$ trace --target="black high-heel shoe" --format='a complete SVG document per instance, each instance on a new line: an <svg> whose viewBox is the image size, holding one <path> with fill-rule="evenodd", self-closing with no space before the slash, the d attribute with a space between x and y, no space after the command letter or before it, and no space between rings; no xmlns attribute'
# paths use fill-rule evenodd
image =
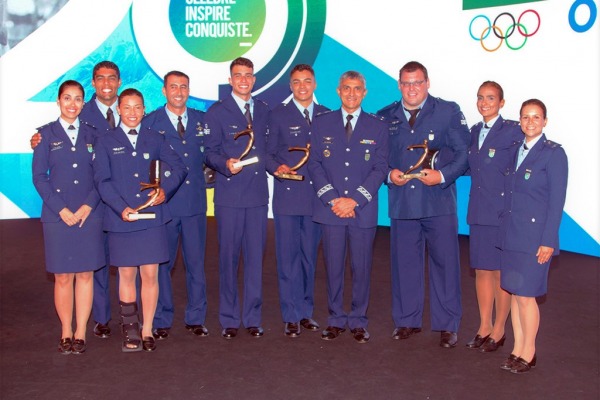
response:
<svg viewBox="0 0 600 400"><path fill-rule="evenodd" d="M85 352L87 347L86 343L84 339L74 339L72 346L72 353L75 354L81 354Z"/></svg>
<svg viewBox="0 0 600 400"><path fill-rule="evenodd" d="M149 352L155 351L156 349L156 344L155 340L153 336L146 336L148 337L143 337L142 342L143 350Z"/></svg>
<svg viewBox="0 0 600 400"><path fill-rule="evenodd" d="M72 350L72 338L61 338L61 339L58 346L58 351L62 354L66 355L71 354Z"/></svg>
<svg viewBox="0 0 600 400"><path fill-rule="evenodd" d="M503 346L506 339L506 335L503 335L501 339L496 342L493 338L489 337L487 339L481 346L478 351L485 352L493 352L497 350L501 346Z"/></svg>
<svg viewBox="0 0 600 400"><path fill-rule="evenodd" d="M509 356L500 366L501 369L509 371L511 370L514 364L519 357L511 353Z"/></svg>
<svg viewBox="0 0 600 400"><path fill-rule="evenodd" d="M480 348L486 341L488 339L490 335L489 334L486 336L482 336L478 334L476 334L476 336L470 341L466 344L466 347L472 349Z"/></svg>
<svg viewBox="0 0 600 400"><path fill-rule="evenodd" d="M536 366L537 360L536 355L534 355L531 361L528 362L524 359L520 357L515 361L510 371L512 373L519 374L528 372L533 368Z"/></svg>

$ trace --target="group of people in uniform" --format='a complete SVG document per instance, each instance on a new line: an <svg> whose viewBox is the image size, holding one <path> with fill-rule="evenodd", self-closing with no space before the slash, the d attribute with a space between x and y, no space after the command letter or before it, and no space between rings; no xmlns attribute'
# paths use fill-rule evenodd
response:
<svg viewBox="0 0 600 400"><path fill-rule="evenodd" d="M320 331L314 318L314 283L318 244L322 243L327 279L328 320L320 338L333 341L348 329L359 344L370 341L367 314L374 241L378 215L378 192L382 184L388 185L391 228L392 339L407 339L423 329L425 256L429 270L431 330L440 332L440 347L455 348L462 312L455 180L466 173L472 176L469 210L471 267L476 270L476 286L481 322L478 332L466 346L484 352L496 351L505 341L504 325L511 309L515 344L510 356L500 367L515 373L527 372L536 365L535 342L540 317L535 297L545 293L550 258L558 252L558 231L567 184L567 158L561 146L545 138L546 107L536 98L523 102L519 122L504 120L499 113L504 103L502 87L493 81L483 82L477 94L477 106L483 120L469 129L458 104L431 96L427 68L414 60L400 68L398 84L402 99L371 115L360 106L367 93L366 78L357 70L342 73L337 88L342 108L332 111L315 102L316 76L311 65L298 64L290 70L291 100L272 109L251 94L256 80L252 60L241 57L230 62L230 94L212 105L205 113L188 107L190 77L176 70L165 74L163 89L167 104L145 116L143 94L132 88L117 94L121 84L119 68L108 60L95 65L91 81L96 93L85 105L83 89L76 81L65 81L58 91L59 119L41 128L32 138L34 183L41 196L47 270L55 274L55 305L63 328L58 350L64 354L85 352L86 323L93 310L96 337L111 336L108 266L118 266L122 351L155 351L157 340L168 339L174 312L171 273L180 244L185 267L188 300L183 321L192 334L207 337L204 259L206 236L206 183L214 185L214 202L219 248L219 320L223 339L234 339L242 326L251 337L262 338L262 269L266 242L269 196L267 173L274 177L272 201L280 304L285 336L298 337L303 330ZM344 275L347 256L350 262L352 278L350 311L344 307ZM146 194L139 187L153 167L157 183ZM238 264L243 256L243 294L238 293ZM76 304L76 331L72 330L73 298ZM136 288L138 269L142 284Z"/></svg>

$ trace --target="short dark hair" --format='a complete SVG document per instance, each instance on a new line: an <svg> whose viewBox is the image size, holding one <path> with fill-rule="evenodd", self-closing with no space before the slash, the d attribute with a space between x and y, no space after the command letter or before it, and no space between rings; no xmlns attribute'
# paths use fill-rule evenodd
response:
<svg viewBox="0 0 600 400"><path fill-rule="evenodd" d="M238 57L231 62L230 67L230 73L232 72L233 68L237 65L244 66L249 68L254 69L254 66L252 61L246 58L242 57Z"/></svg>
<svg viewBox="0 0 600 400"><path fill-rule="evenodd" d="M523 102L521 107L520 110L519 115L521 115L523 110L526 106L533 105L535 105L541 108L543 112L543 118L546 119L547 117L547 110L545 105L541 100L537 99L530 99Z"/></svg>
<svg viewBox="0 0 600 400"><path fill-rule="evenodd" d="M313 66L311 66L307 64L297 64L291 69L290 74L290 78L295 72L308 71L309 71L314 78L315 75L314 71L312 67Z"/></svg>
<svg viewBox="0 0 600 400"><path fill-rule="evenodd" d="M118 97L118 103L120 104L123 98L127 96L139 96L142 100L142 104L144 104L144 98L141 92L138 90L134 88L128 88L124 90L123 90Z"/></svg>
<svg viewBox="0 0 600 400"><path fill-rule="evenodd" d="M402 73L407 72L416 72L414 71L420 70L423 72L425 80L428 80L428 72L425 66L420 63L416 61L411 61L407 63L400 69L399 74L399 78L401 77Z"/></svg>
<svg viewBox="0 0 600 400"><path fill-rule="evenodd" d="M118 79L120 79L120 72L119 68L114 62L106 60L105 60L96 64L93 69L93 76L92 78L93 80L97 72L100 68L104 68L111 69L115 71Z"/></svg>
<svg viewBox="0 0 600 400"><path fill-rule="evenodd" d="M481 89L488 86L495 88L499 93L499 99L502 100L504 99L504 94L503 89L499 83L492 81L485 81L480 85L479 89Z"/></svg>
<svg viewBox="0 0 600 400"><path fill-rule="evenodd" d="M173 70L164 75L164 79L163 86L167 87L166 86L166 84L168 77L173 76L186 78L189 81L190 80L188 75L180 71L174 70Z"/></svg>
<svg viewBox="0 0 600 400"><path fill-rule="evenodd" d="M61 95L67 87L76 87L80 89L82 93L82 97L85 98L85 94L83 86L77 81L73 80L66 80L59 86L58 95L59 99Z"/></svg>

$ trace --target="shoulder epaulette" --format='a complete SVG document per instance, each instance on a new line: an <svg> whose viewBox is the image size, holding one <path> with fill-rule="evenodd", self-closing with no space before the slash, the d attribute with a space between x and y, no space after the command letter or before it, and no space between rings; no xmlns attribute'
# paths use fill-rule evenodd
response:
<svg viewBox="0 0 600 400"><path fill-rule="evenodd" d="M332 110L325 110L327 111L322 111L317 113L316 115L317 117L320 116L328 114L334 111Z"/></svg>
<svg viewBox="0 0 600 400"><path fill-rule="evenodd" d="M511 126L518 126L519 124L519 122L518 121L510 120L505 119L503 122L505 124L507 124Z"/></svg>
<svg viewBox="0 0 600 400"><path fill-rule="evenodd" d="M394 102L377 111L377 114L379 114L388 110L394 108L398 105L399 101L394 101Z"/></svg>
<svg viewBox="0 0 600 400"><path fill-rule="evenodd" d="M47 126L53 123L54 122L56 121L51 121L41 126L36 128L37 131L39 131L46 127Z"/></svg>
<svg viewBox="0 0 600 400"><path fill-rule="evenodd" d="M98 128L94 125L86 121L84 121L80 120L80 123L90 127L94 129L96 129Z"/></svg>
<svg viewBox="0 0 600 400"><path fill-rule="evenodd" d="M550 140L546 140L544 143L544 145L550 147L550 148L554 148L561 147L561 144L554 142Z"/></svg>

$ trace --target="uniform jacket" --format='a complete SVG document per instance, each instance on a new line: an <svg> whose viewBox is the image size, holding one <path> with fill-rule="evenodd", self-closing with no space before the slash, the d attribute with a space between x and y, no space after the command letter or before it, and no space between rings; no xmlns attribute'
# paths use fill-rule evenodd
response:
<svg viewBox="0 0 600 400"><path fill-rule="evenodd" d="M511 148L511 165L506 169L505 182L505 206L500 215L500 248L508 250L517 251L535 254L540 246L546 246L554 249L554 255L559 254L559 241L558 232L565 202L568 173L568 163L566 154L563 148L558 144L548 140L544 136L530 149L528 154L517 170L515 169L518 155L522 141L514 144Z"/></svg>
<svg viewBox="0 0 600 400"><path fill-rule="evenodd" d="M188 118L184 138L180 137L163 106L146 116L142 122L142 126L146 126L162 134L186 166L187 175L184 181L167 203L172 216L189 216L206 213L207 206L206 193L206 186L203 172L204 156L204 112L187 107L187 114Z"/></svg>
<svg viewBox="0 0 600 400"><path fill-rule="evenodd" d="M471 176L471 184L467 218L467 223L480 225L499 226L498 214L504 208L504 179L506 169L512 161L509 150L514 142L523 140L523 134L517 121L504 120L500 115L487 134L480 150L479 147L479 136L484 123L480 122L471 128L471 140L468 151L469 170L468 172Z"/></svg>
<svg viewBox="0 0 600 400"><path fill-rule="evenodd" d="M85 103L79 116L79 119L85 122L94 126L100 131L107 131L111 129L111 128L106 119L98 107L96 103L96 95L94 94L90 100ZM119 115L115 113L115 119L118 127L119 121Z"/></svg>
<svg viewBox="0 0 600 400"><path fill-rule="evenodd" d="M139 131L135 150L132 146L122 128L118 127L99 138L95 149L94 170L94 179L98 190L103 200L107 205L104 218L104 230L114 232L129 232L141 230L167 223L172 218L165 203L147 208L141 212L156 212L156 220L141 220L133 222L126 222L122 220L121 213L127 207L135 208L144 203L150 190L140 192L140 182L149 182L150 165L152 160L161 160L169 165L170 169L161 175L161 185L168 200L175 192L186 176L186 169L184 164L162 135L148 128L142 127Z"/></svg>
<svg viewBox="0 0 600 400"><path fill-rule="evenodd" d="M310 127L294 102L290 99L290 102L281 104L272 111L269 126L269 134L267 146L267 158L266 167L268 172L273 174L282 163L291 167L295 166L305 154L303 151L287 151L291 147L298 147L305 148L311 141L312 135ZM280 179L275 177L273 187L273 210L274 214L291 215L299 215L312 216L312 204L315 193L308 175L308 162L297 170L297 174L305 176L303 181ZM313 121L319 113L329 110L325 107L314 103L313 114Z"/></svg>
<svg viewBox="0 0 600 400"><path fill-rule="evenodd" d="M215 205L231 207L256 207L268 204L268 191L266 167L266 138L268 134L269 107L263 102L254 98L253 116L254 144L249 154L244 159L258 156L259 162L247 165L236 175L232 175L226 165L227 160L231 158L239 158L245 149L250 139L247 134L234 140L235 133L246 129L247 123L244 115L231 95L225 99L213 104L205 115L205 148L206 164L218 172L216 177L214 199Z"/></svg>
<svg viewBox="0 0 600 400"><path fill-rule="evenodd" d="M427 139L429 148L439 150L439 162L437 167L443 174L445 183L433 186L426 186L417 179L413 179L403 186L389 185L389 217L396 219L415 219L456 213L456 196L455 181L468 169L467 150L469 142L469 132L465 118L457 104L429 95L417 117L414 127L411 128L404 114L402 103L396 102L377 112L389 123L389 168L406 171L417 162L422 153L420 149L411 151L406 147L416 144L421 144Z"/></svg>
<svg viewBox="0 0 600 400"><path fill-rule="evenodd" d="M38 129L44 139L34 150L32 167L33 183L43 201L41 217L41 222L57 222L61 220L59 213L65 206L74 214L84 203L93 209L88 218L102 218L104 206L94 185L92 164L93 150L98 134L97 130L91 125L81 122L75 146L73 146L69 137L58 120Z"/></svg>
<svg viewBox="0 0 600 400"><path fill-rule="evenodd" d="M387 174L388 137L386 124L374 116L362 111L357 119L350 142L347 142L341 109L318 115L313 121L312 150L308 168L316 196L313 201L313 221L331 225L352 225L367 229L377 225L378 209L378 191ZM339 218L331 210L330 201L339 197L348 197L354 199L358 204L355 210L356 218Z"/></svg>

